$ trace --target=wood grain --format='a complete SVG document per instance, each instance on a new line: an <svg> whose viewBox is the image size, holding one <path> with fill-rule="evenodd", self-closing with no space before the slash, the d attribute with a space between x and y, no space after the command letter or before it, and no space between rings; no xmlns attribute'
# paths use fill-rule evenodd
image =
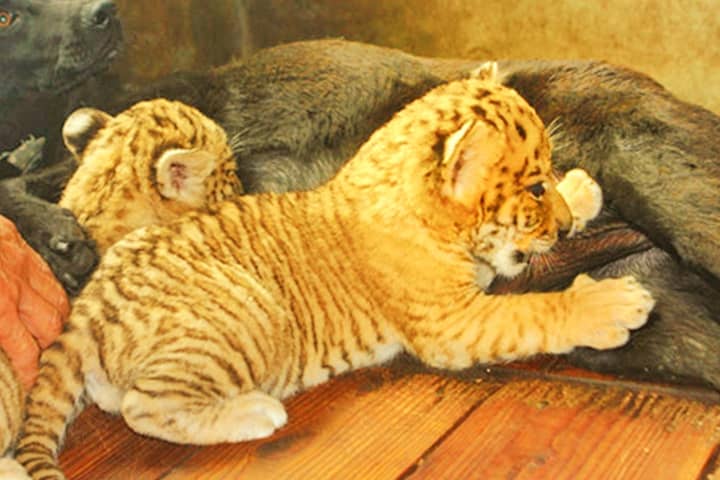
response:
<svg viewBox="0 0 720 480"><path fill-rule="evenodd" d="M710 478L717 467L720 414L716 393L699 397L716 400L704 403L687 397L698 390L629 382L618 383L574 370L558 370L544 362L480 369L449 377L418 368L417 364L399 362L389 367L370 369L342 377L286 401L290 423L270 438L259 441L203 447L174 445L140 436L130 431L121 420L90 408L72 427L60 462L70 479L89 480L151 479L188 480L293 478L306 479L503 479L676 480Z"/></svg>
<svg viewBox="0 0 720 480"><path fill-rule="evenodd" d="M254 445L248 444L241 447L230 445L204 449L193 456L177 471L165 478L175 480L230 478L257 479L278 478L319 479L345 479L396 478L433 446L436 440L460 421L469 411L499 388L499 384L485 383L479 386L425 373L394 379L385 379L381 385L368 391L349 391L342 382L298 397L289 403L290 425L274 439ZM327 395L344 389L345 395Z"/></svg>
<svg viewBox="0 0 720 480"><path fill-rule="evenodd" d="M410 478L415 479L471 478L502 479L631 479L676 480L697 479L720 436L720 408L652 392L634 392L623 389L531 380L508 384L476 409L465 422L421 462Z"/></svg>

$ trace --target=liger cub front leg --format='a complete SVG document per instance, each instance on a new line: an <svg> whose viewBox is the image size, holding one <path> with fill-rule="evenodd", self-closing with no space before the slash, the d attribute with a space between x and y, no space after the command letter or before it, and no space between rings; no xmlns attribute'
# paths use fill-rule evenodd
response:
<svg viewBox="0 0 720 480"><path fill-rule="evenodd" d="M487 295L478 291L469 299L456 299L452 304L465 306L438 318L426 319L407 325L408 350L429 365L440 368L461 369L477 364L516 360L543 353L557 354L566 353L576 347L585 346L601 349L615 348L624 345L629 337L629 330L639 328L645 323L654 303L650 293L631 277L595 281L581 274L566 291L515 295Z"/></svg>

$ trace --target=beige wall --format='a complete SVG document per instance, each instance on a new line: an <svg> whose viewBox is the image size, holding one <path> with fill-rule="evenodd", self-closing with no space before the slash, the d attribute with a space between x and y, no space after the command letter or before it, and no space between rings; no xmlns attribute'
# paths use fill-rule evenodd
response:
<svg viewBox="0 0 720 480"><path fill-rule="evenodd" d="M232 53L297 39L336 36L394 46L420 54L442 56L468 56L480 58L595 58L632 66L653 76L682 98L702 104L720 114L720 0L710 0L350 0L156 0L152 2L118 0L133 43L128 50L136 64L134 74L149 75L175 68L201 67L226 61Z"/></svg>
<svg viewBox="0 0 720 480"><path fill-rule="evenodd" d="M245 0L115 0L119 8L119 14L123 22L126 47L115 70L125 78L134 79L150 78L172 71L203 68L224 63L233 56L247 54L249 28L246 23Z"/></svg>

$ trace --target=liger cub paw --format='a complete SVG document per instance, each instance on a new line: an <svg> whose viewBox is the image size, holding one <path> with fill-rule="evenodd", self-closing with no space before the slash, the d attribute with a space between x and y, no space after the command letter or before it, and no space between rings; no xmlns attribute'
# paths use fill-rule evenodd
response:
<svg viewBox="0 0 720 480"><path fill-rule="evenodd" d="M650 293L631 276L614 279L593 280L588 275L579 275L567 291L572 306L573 316L570 330L572 337L569 341L575 346L586 346L598 349L609 349L622 346L628 341L630 330L638 328L645 324L655 302Z"/></svg>
<svg viewBox="0 0 720 480"><path fill-rule="evenodd" d="M567 172L564 177L557 185L557 190L566 202L570 210L573 217L573 225L571 230L569 236L584 229L587 223L598 215L602 207L603 198L601 188L597 182L590 177L588 173L581 169L574 169Z"/></svg>
<svg viewBox="0 0 720 480"><path fill-rule="evenodd" d="M286 424L288 417L283 404L277 399L259 391L251 391L232 400L233 406L232 412L228 415L226 421L231 430L228 441L236 442L268 437L277 429Z"/></svg>
<svg viewBox="0 0 720 480"><path fill-rule="evenodd" d="M16 461L10 458L0 458L0 480L30 480L31 477L27 474L23 467Z"/></svg>

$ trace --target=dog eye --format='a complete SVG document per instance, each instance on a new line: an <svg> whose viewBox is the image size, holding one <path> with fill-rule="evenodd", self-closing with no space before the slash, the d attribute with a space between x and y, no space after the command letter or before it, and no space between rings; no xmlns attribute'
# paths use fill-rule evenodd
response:
<svg viewBox="0 0 720 480"><path fill-rule="evenodd" d="M9 27L13 23L15 19L15 15L13 13L6 10L0 10L0 28L4 28Z"/></svg>
<svg viewBox="0 0 720 480"><path fill-rule="evenodd" d="M539 182L534 184L527 187L527 189L533 196L540 199L545 192L545 188L542 182Z"/></svg>

